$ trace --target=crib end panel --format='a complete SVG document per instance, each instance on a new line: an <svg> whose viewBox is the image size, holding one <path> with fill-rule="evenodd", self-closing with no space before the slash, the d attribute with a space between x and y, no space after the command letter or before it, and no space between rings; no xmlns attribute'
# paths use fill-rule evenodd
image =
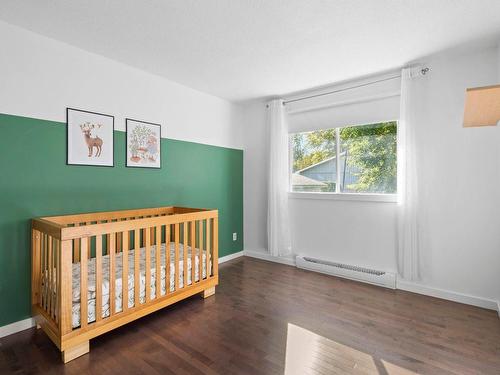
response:
<svg viewBox="0 0 500 375"><path fill-rule="evenodd" d="M213 218L213 227L212 225L213 232L212 239L213 243L212 245L213 253L212 261L213 273L213 277L218 276L218 246L219 248L218 239L218 217Z"/></svg>

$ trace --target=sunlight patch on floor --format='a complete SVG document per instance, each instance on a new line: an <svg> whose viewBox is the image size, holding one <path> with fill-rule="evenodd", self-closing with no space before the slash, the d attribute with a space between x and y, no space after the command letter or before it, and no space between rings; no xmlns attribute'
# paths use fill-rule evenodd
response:
<svg viewBox="0 0 500 375"><path fill-rule="evenodd" d="M410 375L416 373L393 364L381 359L374 358L370 355L341 344L288 322L285 368L285 375L326 374L375 374L386 375L401 374Z"/></svg>

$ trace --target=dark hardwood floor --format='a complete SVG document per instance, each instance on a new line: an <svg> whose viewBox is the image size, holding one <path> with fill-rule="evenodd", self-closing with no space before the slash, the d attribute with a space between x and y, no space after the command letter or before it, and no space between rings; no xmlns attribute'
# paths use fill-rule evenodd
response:
<svg viewBox="0 0 500 375"><path fill-rule="evenodd" d="M284 374L410 374L415 373L438 374L500 374L500 322L496 312L401 291L395 291L305 271L291 267L244 257L220 265L220 283L214 296L205 300L196 296L141 319L91 341L89 354L63 365L60 360L60 354L43 332L32 329L0 339L0 374Z"/></svg>

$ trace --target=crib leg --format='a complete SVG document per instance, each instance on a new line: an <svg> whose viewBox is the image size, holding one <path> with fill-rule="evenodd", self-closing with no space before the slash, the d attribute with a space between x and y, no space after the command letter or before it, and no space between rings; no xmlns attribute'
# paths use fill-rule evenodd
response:
<svg viewBox="0 0 500 375"><path fill-rule="evenodd" d="M89 341L86 341L82 343L69 348L68 348L62 352L62 358L64 363L66 363L83 355L89 353Z"/></svg>
<svg viewBox="0 0 500 375"><path fill-rule="evenodd" d="M203 298L207 298L215 294L215 287L211 287L211 288L206 289L202 292L200 293Z"/></svg>

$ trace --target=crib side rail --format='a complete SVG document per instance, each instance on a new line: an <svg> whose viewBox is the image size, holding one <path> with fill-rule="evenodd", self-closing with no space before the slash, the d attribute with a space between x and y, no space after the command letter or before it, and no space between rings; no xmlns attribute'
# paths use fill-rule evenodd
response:
<svg viewBox="0 0 500 375"><path fill-rule="evenodd" d="M136 217L130 220L117 220L102 222L89 222L84 225L77 225L69 227L65 226L61 227L61 240L76 239L84 237L88 237L113 233L122 232L126 230L132 230L161 225L172 224L196 220L204 220L218 217L218 210L202 210L204 211L190 212L165 216Z"/></svg>
<svg viewBox="0 0 500 375"><path fill-rule="evenodd" d="M139 217L164 216L176 213L176 208L172 206L166 206L160 207L134 209L130 209L114 211L109 211L89 213L75 214L45 217L43 218L47 221L65 226L70 226L76 223L102 222Z"/></svg>

